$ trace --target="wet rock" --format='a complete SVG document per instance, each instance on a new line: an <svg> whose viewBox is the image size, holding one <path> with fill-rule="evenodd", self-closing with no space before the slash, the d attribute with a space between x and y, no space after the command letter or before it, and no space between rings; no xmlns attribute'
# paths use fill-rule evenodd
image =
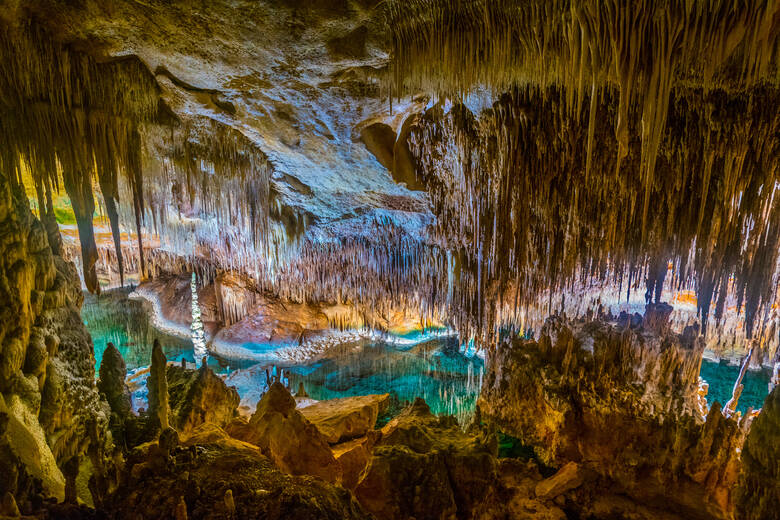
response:
<svg viewBox="0 0 780 520"><path fill-rule="evenodd" d="M249 421L235 420L226 428L231 436L257 446L283 471L293 475L313 475L330 482L338 482L341 478L341 468L329 446L326 439L312 423L297 410L295 400L286 388L281 383L274 383L258 403L257 408Z"/></svg>
<svg viewBox="0 0 780 520"><path fill-rule="evenodd" d="M222 427L228 424L236 413L240 398L234 387L228 387L222 379L215 374L206 364L202 364L199 370L189 370L172 365L167 368L167 375L170 409L170 421L184 438L198 426L205 423L210 423Z"/></svg>
<svg viewBox="0 0 780 520"><path fill-rule="evenodd" d="M552 499L572 489L576 488L582 484L583 478L578 464L570 461L551 477L540 482L536 486L535 493L538 498Z"/></svg>
<svg viewBox="0 0 780 520"><path fill-rule="evenodd" d="M390 394L382 394L341 398L318 402L300 409L301 413L316 426L319 431L324 435L329 443L334 444L366 435L368 431L373 429L379 415L386 409L390 402Z"/></svg>

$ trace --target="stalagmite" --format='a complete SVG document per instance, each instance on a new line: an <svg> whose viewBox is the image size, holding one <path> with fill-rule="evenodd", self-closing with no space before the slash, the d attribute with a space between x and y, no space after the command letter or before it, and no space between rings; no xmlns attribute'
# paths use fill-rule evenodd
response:
<svg viewBox="0 0 780 520"><path fill-rule="evenodd" d="M177 504L175 512L175 520L188 520L187 506L183 496L181 496Z"/></svg>
<svg viewBox="0 0 780 520"><path fill-rule="evenodd" d="M723 406L723 414L727 417L731 416L735 411L738 405L739 399L742 393L744 386L742 382L747 371L750 366L752 357L754 350L754 345L750 344L747 355L743 361L736 381L732 391L732 396L728 402Z"/></svg>
<svg viewBox="0 0 780 520"><path fill-rule="evenodd" d="M190 286L191 292L191 328L192 340L196 365L199 359L206 360L207 352L200 306L199 304L196 279L194 271L191 277L191 282Z"/></svg>
<svg viewBox="0 0 780 520"><path fill-rule="evenodd" d="M159 424L161 430L165 431L169 426L169 407L168 400L167 369L167 360L163 352L159 341L155 338L153 347L150 372L147 384L148 389L149 413Z"/></svg>

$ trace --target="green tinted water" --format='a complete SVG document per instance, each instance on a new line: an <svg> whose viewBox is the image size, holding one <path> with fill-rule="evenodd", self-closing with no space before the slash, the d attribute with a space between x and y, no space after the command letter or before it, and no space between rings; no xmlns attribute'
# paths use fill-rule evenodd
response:
<svg viewBox="0 0 780 520"><path fill-rule="evenodd" d="M318 400L349 396L383 393L391 393L399 403L423 397L435 413L453 414L464 420L473 412L481 383L483 362L479 357L463 355L456 337L443 337L408 347L382 342L365 342L347 345L329 352L328 357L306 364L278 367L285 369L294 391L302 380L311 397ZM97 371L107 342L113 342L123 356L129 372L150 364L153 339L158 338L169 360L195 362L192 342L166 333L156 328L149 318L152 309L147 302L128 299L129 289L110 290L99 296L86 295L81 315L93 339ZM210 354L209 365L218 373L232 372L238 369L256 367L228 384L237 384L240 395L261 390L265 385L265 372L254 361L231 359ZM723 404L729 399L740 367L703 360L701 375L710 384L708 400L711 404L716 400ZM768 371L748 372L744 380L745 387L737 409L744 413L748 407L760 408L767 393Z"/></svg>
<svg viewBox="0 0 780 520"><path fill-rule="evenodd" d="M304 382L307 392L312 398L321 400L339 397L390 393L398 403L411 402L417 397L422 397L434 413L454 415L463 423L474 410L480 387L483 369L483 361L480 357L463 355L456 337L434 339L406 348L391 344L379 342L367 343L313 363L289 368L291 386L294 390L300 381Z"/></svg>
<svg viewBox="0 0 780 520"><path fill-rule="evenodd" d="M707 399L710 406L717 400L722 406L731 398L734 385L741 367L729 365L724 361L719 363L703 359L701 371L701 377L709 383L709 389ZM761 408L768 393L768 385L771 375L769 369L759 371L748 371L743 379L744 387L738 405L737 410L744 414L750 406L755 409Z"/></svg>
<svg viewBox="0 0 780 520"><path fill-rule="evenodd" d="M82 319L93 340L96 363L96 373L99 368L103 353L108 342L112 342L121 353L129 372L150 365L153 341L158 339L168 360L179 362L182 358L191 363L195 362L193 347L191 340L174 336L156 328L150 319L152 310L148 302L128 298L131 288L107 290L98 296L85 293L85 299L82 308ZM217 373L224 373L230 363L218 356L210 356L209 364ZM244 366L248 364L236 362L234 366Z"/></svg>

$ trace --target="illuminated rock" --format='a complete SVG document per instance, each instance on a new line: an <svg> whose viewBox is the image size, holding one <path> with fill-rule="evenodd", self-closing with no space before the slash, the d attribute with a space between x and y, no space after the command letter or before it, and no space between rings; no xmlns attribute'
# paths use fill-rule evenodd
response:
<svg viewBox="0 0 780 520"><path fill-rule="evenodd" d="M300 409L301 413L324 435L330 444L334 444L363 436L375 426L378 417L388 406L390 402L390 394L340 398L322 401Z"/></svg>

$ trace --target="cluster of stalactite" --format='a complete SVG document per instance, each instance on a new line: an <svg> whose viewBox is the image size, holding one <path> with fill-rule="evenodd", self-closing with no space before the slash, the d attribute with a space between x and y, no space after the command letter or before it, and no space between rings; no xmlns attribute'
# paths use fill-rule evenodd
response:
<svg viewBox="0 0 780 520"><path fill-rule="evenodd" d="M616 117L616 93L602 90L591 106L600 116L570 111L563 88L519 87L500 97L493 107L475 117L462 103L447 109L441 102L419 118L410 140L420 166L418 174L428 186L437 219L437 237L453 250L462 267L460 284L465 306L479 311L472 316L475 331L495 330L497 309L508 303L518 305L593 281L617 285L647 280L648 297L658 301L669 261L673 263L678 286L695 288L704 326L714 301L714 317L720 321L728 295L734 295L737 307L744 309L748 338L757 320L762 323L777 295L780 206L777 195L780 178L780 113L769 108L780 103L780 91L763 85L735 95L722 90L676 88L670 99L667 121L651 183L639 172L643 152L637 128L622 160L618 160L619 142L612 130ZM589 157L583 144L591 132L598 148Z"/></svg>
<svg viewBox="0 0 780 520"><path fill-rule="evenodd" d="M181 239L175 236L182 226L182 218L212 219L216 224L213 236L232 231L237 235L220 237L228 248L243 247L246 251L234 251L231 256L241 253L251 257L263 250L270 234L268 222L270 193L269 185L272 168L264 153L246 137L239 132L211 119L191 118L169 138L156 140L167 146L151 149L144 159L156 181L146 193L151 221L148 229L164 239L169 236L174 242Z"/></svg>
<svg viewBox="0 0 780 520"><path fill-rule="evenodd" d="M193 118L182 122L163 104L155 77L136 56L102 61L55 41L32 21L20 26L0 26L0 87L4 91L0 106L0 170L18 185L24 176L34 182L42 218L54 221L52 194L64 188L69 196L78 226L84 282L91 292L100 291L96 266L100 259L94 236L93 217L97 208L110 222L120 283L124 282L125 263L140 264L140 276L146 275L143 238L153 233L166 239L170 250L196 255L222 249L230 268L230 257L254 258L267 248L270 167L264 154L243 135L218 122ZM120 227L135 230L137 258L126 259L127 244L122 244ZM199 231L218 240L193 240L194 226L187 218L208 218L208 229ZM95 202L95 183L103 196ZM171 223L171 212L178 217ZM245 250L232 251L234 245Z"/></svg>
<svg viewBox="0 0 780 520"><path fill-rule="evenodd" d="M657 300L669 258L683 281L694 283L704 324L713 301L718 321L728 294L734 294L744 309L749 338L756 318L764 318L777 289L778 205L774 203L778 170L778 123L777 112L780 48L780 4L770 0L689 2L674 0L667 2L616 0L396 0L385 4L393 50L391 89L396 95L423 90L456 100L485 88L499 99L492 110L477 118L459 103L446 114L440 105L427 112L412 137L420 165L418 174L427 179L438 219L440 236L475 273L462 289L478 311L472 318L478 331L490 331L509 298L511 307L595 277L621 284L626 274L629 285L639 277L648 279L648 297Z"/></svg>
<svg viewBox="0 0 780 520"><path fill-rule="evenodd" d="M422 322L441 322L455 293L453 271L454 265L448 254L419 236L412 236L404 229L391 223L375 221L365 235L322 241L305 240L293 257L276 272L268 288L283 299L298 302L324 302L354 305L364 313L362 322L370 327L382 329L382 324L373 319L399 311L421 317Z"/></svg>
<svg viewBox="0 0 780 520"><path fill-rule="evenodd" d="M728 88L741 88L762 79L778 80L778 51L780 26L777 21L780 6L772 0L752 0L737 3L718 0L691 2L683 0L660 2L652 0L395 0L385 4L393 41L393 91L399 94L414 89L461 94L485 85L500 93L517 84L552 85L565 86L566 105L572 112L581 113L587 94L591 94L591 123L595 118L595 94L604 88L618 86L617 115L614 125L618 143L618 163L628 152L630 110L641 110L641 175L651 184L658 148L662 137L671 90L676 81ZM588 157L594 144L592 131L587 142Z"/></svg>
<svg viewBox="0 0 780 520"><path fill-rule="evenodd" d="M94 266L97 256L92 226L94 208L93 185L95 179L102 192L115 243L119 244L118 202L118 177L123 173L133 193L133 206L138 214L143 205L142 187L140 127L158 117L159 93L155 80L141 61L134 56L102 62L54 41L35 24L12 27L0 27L0 87L3 91L0 122L0 170L19 185L25 170L29 170L35 185L41 214L53 219L52 193L63 186L69 195L78 225L84 263L84 277L87 287L93 291L99 290ZM122 260L120 252L119 265L122 272Z"/></svg>

